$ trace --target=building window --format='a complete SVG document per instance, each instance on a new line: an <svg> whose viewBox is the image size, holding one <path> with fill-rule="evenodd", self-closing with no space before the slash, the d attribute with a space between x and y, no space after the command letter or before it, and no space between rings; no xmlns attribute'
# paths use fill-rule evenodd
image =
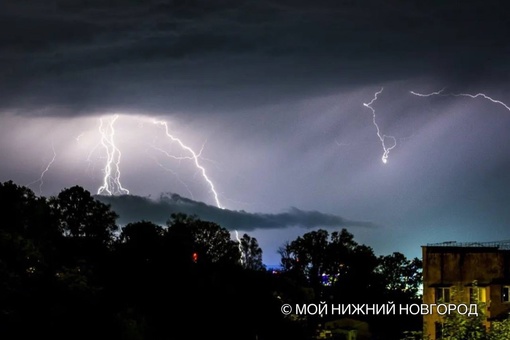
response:
<svg viewBox="0 0 510 340"><path fill-rule="evenodd" d="M443 339L443 324L440 322L435 322L435 339Z"/></svg>
<svg viewBox="0 0 510 340"><path fill-rule="evenodd" d="M484 287L472 287L469 289L470 293L470 303L486 302L486 288Z"/></svg>
<svg viewBox="0 0 510 340"><path fill-rule="evenodd" d="M439 302L450 302L450 288L444 287L438 287L440 288L436 288L436 303Z"/></svg>
<svg viewBox="0 0 510 340"><path fill-rule="evenodd" d="M502 298L502 302L510 302L510 286L503 286L502 288L502 292L501 294Z"/></svg>

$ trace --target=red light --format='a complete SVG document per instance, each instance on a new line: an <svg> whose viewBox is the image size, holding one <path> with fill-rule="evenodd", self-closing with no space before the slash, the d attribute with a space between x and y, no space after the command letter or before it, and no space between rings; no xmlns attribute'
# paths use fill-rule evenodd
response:
<svg viewBox="0 0 510 340"><path fill-rule="evenodd" d="M195 251L192 255L192 258L195 263L196 263L198 259L198 255Z"/></svg>

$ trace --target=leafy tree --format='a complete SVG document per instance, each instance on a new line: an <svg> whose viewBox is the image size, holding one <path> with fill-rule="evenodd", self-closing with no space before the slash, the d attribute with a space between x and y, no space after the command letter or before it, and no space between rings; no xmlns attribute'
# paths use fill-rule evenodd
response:
<svg viewBox="0 0 510 340"><path fill-rule="evenodd" d="M58 206L52 205L46 197L36 197L30 189L8 182L0 185L0 201L4 218L0 225L0 325L0 338L11 339L13 330L18 338L44 337L50 334L52 338L59 339L69 335L68 331L87 325L87 330L98 329L90 326L99 323L102 317L95 304L99 301L94 299L99 297L96 293L100 287L95 283L91 283L89 272L76 264L70 250L74 248L66 243L61 229L63 213ZM85 330L79 334L73 334L74 339L89 338ZM98 259L105 260L104 253L98 253ZM90 248L86 252L93 253L96 248ZM70 266L66 266L63 262L69 262Z"/></svg>
<svg viewBox="0 0 510 340"><path fill-rule="evenodd" d="M442 339L455 340L506 340L510 338L510 319L498 320L492 320L487 328L487 307L486 303L480 301L478 295L477 282L473 281L471 288L472 288L470 302L464 300L464 286L454 286L450 295L451 303L460 304L476 303L477 307L478 315L472 315L456 313L447 313L442 318Z"/></svg>
<svg viewBox="0 0 510 340"><path fill-rule="evenodd" d="M39 198L28 188L16 185L11 181L0 184L0 204L3 212L0 224L0 271L5 270L17 272L17 274L10 277L16 277L28 271L33 273L39 272L40 267L44 264L43 252L50 249L43 247L48 245L49 240L57 236L58 232L55 225L51 225L51 220L48 206L44 198Z"/></svg>
<svg viewBox="0 0 510 340"><path fill-rule="evenodd" d="M59 218L59 226L63 235L75 238L85 238L94 239L99 242L105 244L111 244L114 234L118 229L116 222L118 215L107 205L95 199L91 196L90 192L79 186L75 186L70 188L62 190L57 197L50 198L50 204Z"/></svg>
<svg viewBox="0 0 510 340"><path fill-rule="evenodd" d="M215 223L201 220L194 216L190 216L180 213L178 214L172 214L171 218L167 223L168 228L166 232L166 236L173 243L177 242L179 247L184 249L187 252L186 257L195 262L202 263L235 264L239 263L240 259L240 254L237 242L232 240L229 231Z"/></svg>
<svg viewBox="0 0 510 340"><path fill-rule="evenodd" d="M328 234L325 230L314 231L304 234L293 241L285 243L279 250L282 265L284 269L284 274L299 284L313 289L314 302L321 301L336 303L370 304L385 303L389 301L399 301L403 303L419 303L416 299L419 286L421 282L421 263L418 259L408 260L400 253L377 257L370 246L357 243L352 234L345 229ZM362 315L355 317L369 323L373 332L384 339L398 339L402 334L404 330L417 330L422 328L422 321L420 316L389 316L384 319L377 315ZM297 301L301 303L306 301Z"/></svg>
<svg viewBox="0 0 510 340"><path fill-rule="evenodd" d="M141 221L139 222L130 223L123 227L119 237L119 241L123 244L129 245L129 247L135 248L144 251L149 251L155 247L162 238L164 233L164 229L160 226L148 221Z"/></svg>
<svg viewBox="0 0 510 340"><path fill-rule="evenodd" d="M361 244L354 247L350 253L346 263L342 269L338 278L334 286L336 295L344 301L349 301L358 302L363 300L368 301L373 300L374 295L378 294L376 289L377 285L377 278L375 274L375 269L378 263L372 248L365 245Z"/></svg>
<svg viewBox="0 0 510 340"><path fill-rule="evenodd" d="M487 335L487 331L485 325L486 315L485 310L486 306L485 303L478 301L478 296L473 296L474 303L478 303L478 315L474 316L469 316L458 313L447 313L443 316L442 331L442 338L452 340L479 340L486 339ZM468 303L463 297L464 295L464 287L459 285L452 287L450 295L450 302L455 304ZM475 281L472 288L476 288L476 283Z"/></svg>
<svg viewBox="0 0 510 340"><path fill-rule="evenodd" d="M281 257L281 262L285 272L298 279L303 277L313 287L320 290L324 286L342 286L344 290L338 288L337 293L346 296L353 295L345 289L349 287L358 289L366 288L368 283L373 282L371 277L377 264L377 259L370 247L356 243L350 233L345 229L339 232L334 232L330 235L326 230L320 230L308 232L294 240L283 245L279 250Z"/></svg>
<svg viewBox="0 0 510 340"><path fill-rule="evenodd" d="M278 252L281 258L280 262L282 269L286 276L292 278L297 282L303 284L307 284L307 278L305 273L302 269L300 265L298 256L294 250L295 246L292 242L286 241L283 245L279 247Z"/></svg>
<svg viewBox="0 0 510 340"><path fill-rule="evenodd" d="M183 214L172 215L166 228L144 221L128 224L117 234L116 215L109 206L96 201L90 193L78 186L63 190L58 196L49 198L36 197L30 189L9 182L0 184L0 202L4 218L0 224L0 339L47 337L54 339L89 339L93 338L140 339L148 340L178 338L184 331L194 338L270 339L290 337L297 339L305 338L305 323L298 327L280 313L281 297L299 295L302 288L280 276L262 269L262 252L256 239L244 234L240 244L232 239L229 231L216 224ZM240 245L247 260L240 266ZM190 330L188 325L190 318L200 327Z"/></svg>
<svg viewBox="0 0 510 340"><path fill-rule="evenodd" d="M264 270L265 268L262 260L262 256L263 252L258 243L257 239L248 235L249 234L244 234L240 240L241 244L242 253L242 257L244 262L243 266L247 269L254 270Z"/></svg>
<svg viewBox="0 0 510 340"><path fill-rule="evenodd" d="M58 262L55 275L56 279L56 295L53 303L65 312L60 316L67 326L71 328L83 327L86 323L99 327L102 313L106 311L105 304L107 300L104 295L109 291L104 289L109 284L108 275L112 267L112 261L111 254L114 243L114 234L118 229L116 222L118 215L107 205L97 200L86 190L79 186L63 189L57 196L49 199L50 206L63 236L57 244L58 254ZM97 331L96 327L88 327L89 332ZM81 317L70 317L74 314L79 314Z"/></svg>
<svg viewBox="0 0 510 340"><path fill-rule="evenodd" d="M391 301L407 299L419 298L419 292L422 281L422 261L417 258L410 260L405 257L401 252L395 252L390 255L380 256L378 260L379 263L376 269L382 287L386 293L386 298Z"/></svg>
<svg viewBox="0 0 510 340"><path fill-rule="evenodd" d="M3 213L3 219L0 223L0 230L8 232L14 232L29 238L43 240L53 239L59 235L59 231L56 227L55 221L51 216L51 212L46 198L42 197L36 197L32 190L26 187L17 185L11 181L0 183L0 203Z"/></svg>
<svg viewBox="0 0 510 340"><path fill-rule="evenodd" d="M373 283L378 293L374 299L380 303L385 303L392 301L397 304L422 304L420 290L422 279L421 271L422 265L421 260L415 258L411 260L406 258L402 253L394 252L393 254L378 257L378 264L375 269L375 274ZM374 315L371 321L374 329L383 334L390 339L395 339L404 336L404 339L415 340L420 338L423 327L423 317L420 315L413 315L409 313L408 314L396 316L388 316L381 318Z"/></svg>
<svg viewBox="0 0 510 340"><path fill-rule="evenodd" d="M315 287L320 285L321 274L327 265L327 259L326 255L329 242L329 233L325 230L319 230L310 232L298 237L293 241L286 244L284 249L280 249L280 255L282 255L282 262L284 269L290 272L296 272L306 278L311 285ZM288 257L283 258L284 255Z"/></svg>
<svg viewBox="0 0 510 340"><path fill-rule="evenodd" d="M123 227L118 239L116 247L116 252L119 257L118 262L123 263L129 268L128 271L134 275L144 275L138 271L143 267L163 265L162 258L164 242L164 228L149 221L140 221L138 222L130 223Z"/></svg>
<svg viewBox="0 0 510 340"><path fill-rule="evenodd" d="M510 319L504 319L506 320L497 321L493 321L489 330L488 335L488 339L486 340L506 340L510 338Z"/></svg>
<svg viewBox="0 0 510 340"><path fill-rule="evenodd" d="M331 234L331 241L327 250L328 264L326 270L327 274L333 279L333 283L337 282L338 277L342 277L346 275L350 267L352 267L352 255L358 246L357 242L354 241L354 236L345 229L343 229L339 232L336 231Z"/></svg>
<svg viewBox="0 0 510 340"><path fill-rule="evenodd" d="M2 213L2 219L0 223L0 325L0 338L6 338L6 333L15 329L20 336L30 331L26 328L16 329L25 324L40 325L44 322L46 314L42 312L48 299L48 292L53 271L55 254L55 244L60 234L45 198L36 196L30 189L10 182L0 183L0 205Z"/></svg>

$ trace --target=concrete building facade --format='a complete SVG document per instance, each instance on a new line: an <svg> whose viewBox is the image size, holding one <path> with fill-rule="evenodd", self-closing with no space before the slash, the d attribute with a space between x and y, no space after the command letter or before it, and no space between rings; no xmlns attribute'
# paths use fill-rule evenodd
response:
<svg viewBox="0 0 510 340"><path fill-rule="evenodd" d="M427 245L422 247L423 273L423 303L427 305L446 303L463 303L470 304L477 301L485 303L486 327L490 327L490 321L497 320L509 317L510 309L510 241L496 242L470 243L448 242ZM442 325L442 317L435 312L423 316L424 328L424 334L428 334L432 340L441 339Z"/></svg>

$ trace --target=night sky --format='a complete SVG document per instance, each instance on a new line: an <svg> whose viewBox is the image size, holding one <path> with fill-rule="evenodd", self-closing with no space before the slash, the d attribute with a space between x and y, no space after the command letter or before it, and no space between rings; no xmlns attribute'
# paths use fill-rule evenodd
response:
<svg viewBox="0 0 510 340"><path fill-rule="evenodd" d="M77 184L97 195L104 184L108 141L113 141L117 148L110 169L129 196L114 188L97 196L120 213L119 224L147 219L164 224L172 211L183 211L218 223L232 231L256 237L263 250L265 264L279 264L278 246L308 231L322 228L332 231L347 228L358 242L371 246L378 256L400 251L409 257L421 257L421 244L446 241L489 241L510 239L510 107L510 62L510 27L503 1L400 1L208 0L182 1L72 0L8 0L0 2L0 180L28 186L38 195L50 196ZM108 135L102 140L100 128Z"/></svg>

